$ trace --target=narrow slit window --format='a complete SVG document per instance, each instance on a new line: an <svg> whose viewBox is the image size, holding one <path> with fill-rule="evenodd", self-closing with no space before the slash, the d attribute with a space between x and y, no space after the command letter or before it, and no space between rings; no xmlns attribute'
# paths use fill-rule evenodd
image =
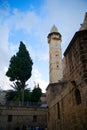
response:
<svg viewBox="0 0 87 130"><path fill-rule="evenodd" d="M75 91L75 95L76 103L77 105L81 104L81 95L79 90L77 88Z"/></svg>
<svg viewBox="0 0 87 130"><path fill-rule="evenodd" d="M61 104L57 103L57 109L58 115L58 119L60 119L60 105Z"/></svg>

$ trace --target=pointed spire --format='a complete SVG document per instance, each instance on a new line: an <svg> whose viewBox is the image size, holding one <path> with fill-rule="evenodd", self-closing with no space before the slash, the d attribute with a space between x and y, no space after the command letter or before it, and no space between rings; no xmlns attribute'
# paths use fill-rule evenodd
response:
<svg viewBox="0 0 87 130"><path fill-rule="evenodd" d="M58 30L56 26L54 24L52 28L50 31L51 33L54 32L58 32Z"/></svg>
<svg viewBox="0 0 87 130"><path fill-rule="evenodd" d="M87 30L87 13L86 11L84 19L83 24L81 24L80 31L85 30Z"/></svg>

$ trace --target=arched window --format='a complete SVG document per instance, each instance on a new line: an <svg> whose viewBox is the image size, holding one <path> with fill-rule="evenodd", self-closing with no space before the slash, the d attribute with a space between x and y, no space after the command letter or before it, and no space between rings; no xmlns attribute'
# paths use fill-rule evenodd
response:
<svg viewBox="0 0 87 130"><path fill-rule="evenodd" d="M79 89L76 89L75 92L75 97L76 103L77 105L81 104L81 95Z"/></svg>

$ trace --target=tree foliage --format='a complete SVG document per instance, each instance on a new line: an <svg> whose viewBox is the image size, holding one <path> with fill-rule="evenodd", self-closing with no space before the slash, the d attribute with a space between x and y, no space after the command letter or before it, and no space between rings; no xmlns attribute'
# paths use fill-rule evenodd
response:
<svg viewBox="0 0 87 130"><path fill-rule="evenodd" d="M7 101L21 102L22 102L22 91L21 87L19 83L15 83L17 84L11 85L13 89L12 89L8 91L7 92L6 97ZM24 91L24 101L26 102L30 100L30 94L31 96L30 91L30 89L26 88Z"/></svg>
<svg viewBox="0 0 87 130"><path fill-rule="evenodd" d="M24 95L25 91L24 91L26 87L26 81L31 77L32 67L33 63L29 53L26 48L25 44L22 42L20 42L19 51L15 54L17 55L14 55L11 57L9 67L6 73L6 76L8 76L11 82L12 81L14 83L14 87L15 91L17 89L18 93L20 89L20 93L22 90L22 100L24 100ZM20 95L21 97L21 92Z"/></svg>
<svg viewBox="0 0 87 130"><path fill-rule="evenodd" d="M12 56L11 61L10 59L10 64L7 72L6 73L6 77L7 75L10 79L10 81L20 82L18 83L20 83L22 88L25 88L26 85L25 84L26 82L31 76L32 67L33 63L28 51L27 51L26 47L23 42L20 42L19 51L15 54L17 55Z"/></svg>
<svg viewBox="0 0 87 130"><path fill-rule="evenodd" d="M35 85L35 86L31 92L30 89L26 89L28 88L24 89L24 100L25 104L28 103L32 103L30 104L34 103L38 103L40 100L41 94L42 96L42 91L40 87L39 88L39 84ZM11 102L12 100L12 102L17 104L22 103L22 91L21 87L19 83L16 83L15 85L15 82L13 86L12 84L12 88L14 88L8 91L7 92L6 96L7 102ZM24 104L19 104L22 105Z"/></svg>
<svg viewBox="0 0 87 130"><path fill-rule="evenodd" d="M39 88L39 84L37 84L32 91L31 96L31 101L34 102L39 102L40 100L41 94L42 96L42 91L40 87Z"/></svg>

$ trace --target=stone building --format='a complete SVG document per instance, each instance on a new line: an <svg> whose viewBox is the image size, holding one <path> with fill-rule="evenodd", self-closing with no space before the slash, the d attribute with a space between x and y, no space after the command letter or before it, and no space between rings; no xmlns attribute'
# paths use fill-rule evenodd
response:
<svg viewBox="0 0 87 130"><path fill-rule="evenodd" d="M64 70L60 71L59 72L60 68L56 63L54 63L56 67L59 67L59 70L57 70L58 74L57 77L54 75L51 76L51 64L49 67L49 74L51 77L52 78L46 90L47 90L46 95L47 95L48 111L48 130L87 130L87 14L86 12L84 21L79 31L75 33L75 34L72 39L64 53L63 64L63 69ZM57 47L60 42L60 33L59 33L56 28L56 34L54 28L51 33L51 34L48 35L48 42L50 37L50 42L47 43L51 44L50 43L55 47L52 47L54 53L57 48L55 50L56 45L54 44L57 44ZM59 60L57 57L58 64L60 60L61 62L61 56ZM52 53L55 58L56 56L56 54ZM51 51L51 47L49 47L50 53ZM62 72L63 71L63 76L61 79ZM60 51L60 48L58 48L59 50L57 51ZM51 81L55 81L56 82L51 82ZM58 36L59 34L59 38L57 38Z"/></svg>
<svg viewBox="0 0 87 130"><path fill-rule="evenodd" d="M33 130L33 128L40 127L38 128L43 128L43 130L45 130L45 129L47 126L47 108L34 106L32 107L16 106L0 106L0 130Z"/></svg>
<svg viewBox="0 0 87 130"><path fill-rule="evenodd" d="M5 96L7 92L8 91L1 91L0 94L0 130L36 130L35 128L37 127L37 130L39 129L40 128L42 130L42 129L45 130L46 127L47 129L47 112L48 110L46 100L46 95L47 94L43 93L40 100L42 101L37 103L33 102L24 102L26 103L22 106L20 102L19 103L11 102L6 102Z"/></svg>
<svg viewBox="0 0 87 130"><path fill-rule="evenodd" d="M49 84L46 90L46 98L44 94L41 100L42 100L44 104L44 107L43 105L38 107L36 106L31 107L27 106L12 106L0 105L0 130L30 130L30 128L37 127L42 127L45 129L47 126L47 130L87 130L87 13L86 13L84 21L79 31L75 33L75 34L72 39L64 53L64 57L62 60L61 49L61 42L62 38L60 33L59 33L57 28L54 25L53 27L48 35L49 51ZM47 109L46 103L48 104L48 108Z"/></svg>

